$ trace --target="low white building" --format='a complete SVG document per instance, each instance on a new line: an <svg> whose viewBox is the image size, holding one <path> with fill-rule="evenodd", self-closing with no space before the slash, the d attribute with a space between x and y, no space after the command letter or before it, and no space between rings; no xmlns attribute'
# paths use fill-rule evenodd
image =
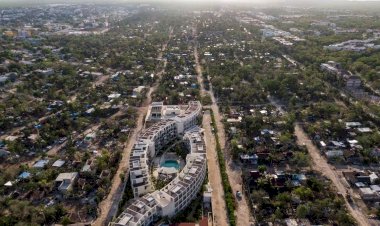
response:
<svg viewBox="0 0 380 226"><path fill-rule="evenodd" d="M335 61L330 61L327 63L322 63L320 67L320 68L322 71L326 71L333 74L338 74L339 72L338 65L340 64L333 62Z"/></svg>
<svg viewBox="0 0 380 226"><path fill-rule="evenodd" d="M138 95L141 94L145 87L146 86L139 86L133 89L132 98L137 98Z"/></svg>
<svg viewBox="0 0 380 226"><path fill-rule="evenodd" d="M78 177L78 173L76 172L72 172L70 173L63 173L59 174L55 181L58 187L58 190L62 192L66 192L72 189L73 185Z"/></svg>
<svg viewBox="0 0 380 226"><path fill-rule="evenodd" d="M362 197L363 200L368 201L375 201L379 200L380 196L379 195L376 191L371 189L372 188L366 187L362 187L364 188L359 188L359 192L361 197Z"/></svg>
<svg viewBox="0 0 380 226"><path fill-rule="evenodd" d="M327 158L329 159L343 157L343 151L341 150L332 150L328 151L325 153Z"/></svg>

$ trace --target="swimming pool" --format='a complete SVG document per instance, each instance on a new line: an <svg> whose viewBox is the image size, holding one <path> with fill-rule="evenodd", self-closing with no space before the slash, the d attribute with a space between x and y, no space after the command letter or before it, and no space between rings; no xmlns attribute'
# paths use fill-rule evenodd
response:
<svg viewBox="0 0 380 226"><path fill-rule="evenodd" d="M166 160L162 165L161 163L161 167L174 168L176 168L178 170L180 167L178 161L174 160Z"/></svg>

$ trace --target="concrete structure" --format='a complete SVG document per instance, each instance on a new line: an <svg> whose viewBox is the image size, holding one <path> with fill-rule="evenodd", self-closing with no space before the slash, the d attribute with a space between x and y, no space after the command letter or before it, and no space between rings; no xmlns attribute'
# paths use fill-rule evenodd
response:
<svg viewBox="0 0 380 226"><path fill-rule="evenodd" d="M194 101L187 106L182 106L174 105L166 106L161 102L155 102L151 105L147 114L147 121L156 122L146 129L141 132L138 139L135 144L131 153L130 162L130 177L134 195L136 198L152 191L152 186L149 175L149 166L151 161L158 151L159 151L169 143L183 134L185 130L188 130L196 125L197 118L201 111L201 106L200 102Z"/></svg>
<svg viewBox="0 0 380 226"><path fill-rule="evenodd" d="M35 70L36 73L44 76L49 76L54 74L54 70L51 68L49 68L45 70L40 70L42 69Z"/></svg>
<svg viewBox="0 0 380 226"><path fill-rule="evenodd" d="M152 191L152 185L150 179L149 172L149 166L151 161L156 154L156 151L160 150L171 141L175 140L178 136L177 135L177 128L175 122L172 120L164 120L154 124L149 128L142 131L138 139L134 145L130 158L130 177L134 195L136 198Z"/></svg>
<svg viewBox="0 0 380 226"><path fill-rule="evenodd" d="M332 44L327 46L324 46L324 49L334 51L339 51L343 50L348 51L352 51L359 52L364 51L368 49L376 49L374 50L380 49L380 45L375 45L374 42L376 42L377 39L373 38L372 39L360 40L349 40L344 42Z"/></svg>
<svg viewBox="0 0 380 226"><path fill-rule="evenodd" d="M47 160L40 160L35 163L32 167L34 168L38 168L41 169L45 167L49 162L49 160L45 159Z"/></svg>
<svg viewBox="0 0 380 226"><path fill-rule="evenodd" d="M209 182L206 187L206 189L203 194L203 204L208 206L210 209L212 202L212 191L213 191Z"/></svg>
<svg viewBox="0 0 380 226"><path fill-rule="evenodd" d="M153 102L149 109L146 117L146 121L152 123L163 120L168 119L175 121L177 128L177 132L179 135L183 135L184 131L196 125L197 118L201 112L201 105L199 101L190 101L188 105L165 105L161 102Z"/></svg>
<svg viewBox="0 0 380 226"><path fill-rule="evenodd" d="M73 172L71 173L63 173L59 174L55 181L58 187L58 190L62 192L66 192L70 190L71 190L72 187L75 181L78 177L78 173L77 172Z"/></svg>
<svg viewBox="0 0 380 226"><path fill-rule="evenodd" d="M188 108L184 109L180 106L165 106L161 103L157 102L152 104L146 119L156 121L161 120L143 131L136 142L132 151L130 159L130 177L135 199L123 212L115 221L110 223L111 226L132 226L149 225L160 217L168 216L171 217L187 207L196 196L201 188L207 172L207 168L206 151L201 128L196 127L196 119L199 115L201 111L201 106L200 102L190 102ZM162 189L154 191L154 187L150 180L150 163L154 156L168 143L178 138L182 137L188 147L189 153L186 157L186 164L173 180Z"/></svg>
<svg viewBox="0 0 380 226"><path fill-rule="evenodd" d="M375 190L370 189L372 188L366 187L362 187L364 188L359 188L359 192L361 197L364 201L378 201L380 197Z"/></svg>
<svg viewBox="0 0 380 226"><path fill-rule="evenodd" d="M326 71L333 74L339 74L341 68L339 63L333 62L335 61L328 61L328 63L322 63L320 67L322 69L320 70Z"/></svg>
<svg viewBox="0 0 380 226"><path fill-rule="evenodd" d="M332 150L328 151L325 153L327 158L329 159L343 157L343 151L339 150Z"/></svg>
<svg viewBox="0 0 380 226"><path fill-rule="evenodd" d="M52 165L54 167L55 167L59 168L63 166L65 162L64 160L59 159L55 161Z"/></svg>
<svg viewBox="0 0 380 226"><path fill-rule="evenodd" d="M357 89L361 87L362 86L362 82L360 77L356 75L352 75L354 76L350 76L346 81L346 88L349 89Z"/></svg>
<svg viewBox="0 0 380 226"><path fill-rule="evenodd" d="M9 79L9 77L5 76L0 76L0 85L4 85Z"/></svg>
<svg viewBox="0 0 380 226"><path fill-rule="evenodd" d="M285 46L293 46L293 43L289 41L284 38L280 37L273 37L272 39L276 41Z"/></svg>
<svg viewBox="0 0 380 226"><path fill-rule="evenodd" d="M320 69L323 71L327 72L331 74L336 75L343 78L344 79L348 79L351 75L352 73L348 71L343 69L340 63L338 63L334 61L328 61L327 63L323 63L320 65Z"/></svg>
<svg viewBox="0 0 380 226"><path fill-rule="evenodd" d="M240 154L240 161L243 163L247 163L251 164L256 165L258 161L258 157L257 154L250 154L252 155L244 154Z"/></svg>
<svg viewBox="0 0 380 226"><path fill-rule="evenodd" d="M137 98L138 95L141 94L145 87L146 86L139 86L133 89L132 98Z"/></svg>

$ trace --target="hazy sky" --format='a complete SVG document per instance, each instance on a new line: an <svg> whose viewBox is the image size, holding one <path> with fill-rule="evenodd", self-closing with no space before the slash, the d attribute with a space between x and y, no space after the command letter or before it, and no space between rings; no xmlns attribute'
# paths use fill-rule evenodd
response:
<svg viewBox="0 0 380 226"><path fill-rule="evenodd" d="M264 3L269 1L274 2L274 1L285 2L333 2L354 1L380 1L380 0L0 0L0 3L5 2L13 2L15 3L20 2L38 3L57 2L63 2L61 3L70 2L106 2L110 2L114 1L119 2L158 2L162 1L169 2L167 1L174 2L186 2L190 1L191 2L195 1L210 2L241 2Z"/></svg>
<svg viewBox="0 0 380 226"><path fill-rule="evenodd" d="M101 3L124 2L142 2L140 3L149 2L154 2L177 3L182 3L180 2L189 3L237 3L239 2L257 4L274 3L278 3L294 5L300 4L305 5L311 4L309 6L313 5L340 4L344 5L345 4L356 2L360 1L361 2L365 1L370 2L380 2L380 0L0 0L0 5L10 5L14 4L18 5L22 5L23 2L29 5L32 4L62 3L79 3L83 2L88 3ZM359 3L362 5L363 3Z"/></svg>

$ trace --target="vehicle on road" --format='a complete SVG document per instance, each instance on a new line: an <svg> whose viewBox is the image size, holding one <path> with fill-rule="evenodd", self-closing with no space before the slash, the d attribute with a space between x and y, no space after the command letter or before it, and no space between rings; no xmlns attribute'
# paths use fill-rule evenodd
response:
<svg viewBox="0 0 380 226"><path fill-rule="evenodd" d="M242 195L240 191L236 191L236 196L238 200L241 200L242 199Z"/></svg>

